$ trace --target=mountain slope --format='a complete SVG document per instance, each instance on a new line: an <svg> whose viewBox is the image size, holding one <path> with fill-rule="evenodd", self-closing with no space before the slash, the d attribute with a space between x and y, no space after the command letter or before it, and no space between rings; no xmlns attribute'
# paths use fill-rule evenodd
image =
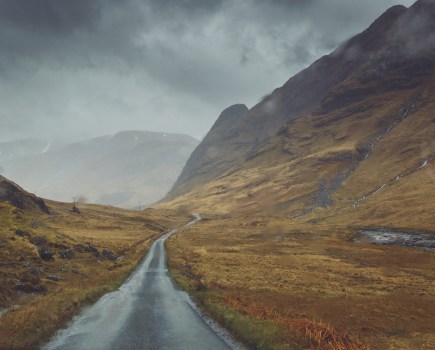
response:
<svg viewBox="0 0 435 350"><path fill-rule="evenodd" d="M256 149L277 132L282 125L299 115L309 113L316 109L328 94L342 82L351 75L354 70L365 63L370 53L366 52L367 46L379 40L377 33L381 30L388 30L392 27L394 22L407 8L398 6L390 9L367 30L338 49L331 54L321 58L309 67L288 80L282 87L277 89L246 113L235 121L231 120L220 120L225 118L220 117L217 122L226 133L221 133L213 128L200 145L202 149L221 149L226 165L216 172L216 176L221 175L233 167L237 167L241 159L245 159ZM182 185L190 181L204 183L201 179L202 173L180 179L174 189L183 192ZM203 152L203 159L206 154L210 162L220 162L219 154ZM194 161L200 164L202 160L197 158L187 163L191 168L195 168ZM360 54L365 52L365 56Z"/></svg>
<svg viewBox="0 0 435 350"><path fill-rule="evenodd" d="M236 211L246 213L259 212L280 213L297 217L302 215L313 220L345 212L353 222L369 218L375 224L428 227L435 225L434 217L422 222L416 212L426 217L428 196L433 195L433 165L435 125L431 111L434 107L435 81L435 7L434 1L420 0L411 7L395 6L389 9L366 30L291 79L267 98L232 123L222 121L220 129L212 130L199 147L203 149L222 149L214 156L192 157L187 163L190 169L198 168L199 163L202 171L182 171L189 176L179 179L171 195L180 195L172 204L187 202L208 210L223 213ZM380 209L388 197L389 209ZM376 198L378 210L372 210L373 204ZM406 201L400 202L399 192ZM412 219L407 219L407 211Z"/></svg>
<svg viewBox="0 0 435 350"><path fill-rule="evenodd" d="M168 242L169 260L179 283L201 299L208 311L249 344L268 344L271 348L384 350L434 349L435 333L430 305L434 305L433 250L435 243L435 117L435 1L421 0L409 8L395 6L384 13L369 28L291 79L266 99L232 123L221 120L219 128L212 129L187 164L190 169L185 170L166 202L158 204L157 208L177 208L201 213L206 220ZM211 158L206 149L220 149Z"/></svg>
<svg viewBox="0 0 435 350"><path fill-rule="evenodd" d="M4 174L42 197L70 202L75 197L85 197L87 201L96 203L113 205L130 208L155 202L164 196L180 172L187 158L198 143L195 139L185 135L168 134L136 131L125 131L112 136L107 136L76 143L31 156L16 158L5 165Z"/></svg>
<svg viewBox="0 0 435 350"><path fill-rule="evenodd" d="M80 207L80 215L73 211L71 204L43 200L33 195L7 179L0 177L0 349L39 349L60 329L66 327L68 322L85 307L96 301L105 294L118 288L133 271L143 258L152 242L173 227L184 225L190 219L174 213L153 210L129 211L108 206L84 205Z"/></svg>
<svg viewBox="0 0 435 350"><path fill-rule="evenodd" d="M230 129L232 125L236 125L243 116L248 112L248 108L242 104L236 104L225 109L221 114L203 141L194 151L189 158L181 173L173 187L171 195L180 192L179 187L183 187L183 191L190 189L195 185L195 181L188 181L194 178L201 177L201 181L209 180L218 175L228 167L224 148L220 146L225 144L225 140L229 140L232 144L234 141L234 135ZM239 145L234 146L239 148Z"/></svg>

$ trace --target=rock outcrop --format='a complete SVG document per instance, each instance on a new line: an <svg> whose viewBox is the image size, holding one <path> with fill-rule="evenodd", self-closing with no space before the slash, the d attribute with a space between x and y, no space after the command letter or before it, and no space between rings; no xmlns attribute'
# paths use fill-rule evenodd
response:
<svg viewBox="0 0 435 350"><path fill-rule="evenodd" d="M16 184L2 176L0 176L0 201L8 202L12 205L20 209L25 210L36 210L41 211L47 214L50 214L50 211L44 200L26 191Z"/></svg>

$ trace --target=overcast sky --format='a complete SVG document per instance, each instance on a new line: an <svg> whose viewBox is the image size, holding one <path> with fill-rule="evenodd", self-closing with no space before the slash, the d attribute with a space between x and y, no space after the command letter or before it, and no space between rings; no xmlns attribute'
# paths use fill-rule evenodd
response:
<svg viewBox="0 0 435 350"><path fill-rule="evenodd" d="M186 133L198 138L203 137L223 109L234 103L245 103L250 108L264 96L321 56L330 52L340 43L364 29L385 10L395 4L411 5L413 1L391 0L118 0L0 0L0 142L27 137L57 138L75 140L112 133L122 130L145 130Z"/></svg>

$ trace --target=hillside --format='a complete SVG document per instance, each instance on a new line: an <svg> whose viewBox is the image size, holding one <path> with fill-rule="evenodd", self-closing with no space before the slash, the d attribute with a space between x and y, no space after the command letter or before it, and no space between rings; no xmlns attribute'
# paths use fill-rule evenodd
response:
<svg viewBox="0 0 435 350"><path fill-rule="evenodd" d="M153 241L169 228L181 225L190 219L178 214L150 209L142 211L129 211L107 206L89 205L79 205L80 213L74 212L71 204L48 201L37 197L5 178L0 177L0 349L31 349L38 348L85 306L94 302L102 295L117 288L136 267Z"/></svg>
<svg viewBox="0 0 435 350"><path fill-rule="evenodd" d="M50 213L49 209L43 199L37 197L33 194L31 194L26 191L13 182L9 180L2 176L0 176L0 201L6 202L15 207L19 209L26 210L34 210L48 214Z"/></svg>
<svg viewBox="0 0 435 350"><path fill-rule="evenodd" d="M60 147L30 155L18 157L10 160L4 165L3 174L41 197L68 202L81 197L91 203L107 204L127 208L134 208L155 202L164 196L176 179L190 154L197 144L197 140L185 135L168 134L136 131L125 131L112 136L101 137Z"/></svg>
<svg viewBox="0 0 435 350"><path fill-rule="evenodd" d="M411 7L396 6L389 9L366 30L353 38L294 77L259 104L236 118L225 118L224 112L188 161L169 198L182 194L174 203L195 200L196 206L225 213L235 210L246 213L263 211L294 216L311 215L315 212L323 217L325 211L346 211L353 220L366 220L370 209L372 222L405 226L432 227L435 219L424 214L429 196L433 195L433 165L435 125L432 114L435 78L435 47L431 39L435 30L435 5L430 1L419 1ZM402 201L397 205L416 220L411 222L402 211L397 215L393 202L400 192ZM387 200L388 206L378 207ZM404 28L405 22L414 24ZM401 206L407 201L413 204ZM424 218L416 216L419 212Z"/></svg>
<svg viewBox="0 0 435 350"><path fill-rule="evenodd" d="M249 110L244 104L237 104L227 108L223 111L206 136L204 140L194 151L189 158L180 175L170 191L170 195L172 196L180 192L179 186L185 191L193 188L195 181L192 183L191 179L200 177L202 181L212 180L217 175L218 175L228 167L228 154L225 153L226 150L222 149L222 145L227 140L232 144L236 142L229 126L236 125ZM235 145L235 147L242 147L245 145Z"/></svg>
<svg viewBox="0 0 435 350"><path fill-rule="evenodd" d="M177 208L202 213L206 219L188 231L168 241L170 267L179 284L194 295L212 315L252 348L278 349L380 349L434 349L435 329L431 307L434 303L435 201L435 121L433 111L435 107L435 1L419 0L412 7L395 6L386 11L367 29L295 76L250 110L237 107L231 119L225 111L193 154L165 202L155 208Z"/></svg>
<svg viewBox="0 0 435 350"><path fill-rule="evenodd" d="M306 69L292 77L281 87L275 90L258 104L235 120L221 116L216 124L225 132L218 132L215 125L202 142L201 147L220 150L220 152L203 152L203 158L207 158L209 165L208 170L215 173L215 177L223 174L232 168L236 168L270 138L274 136L281 127L298 116L308 114L319 108L325 101L327 95L332 93L335 89L358 70L366 72L368 59L372 69L380 68L386 58L384 52L379 33L393 30L394 24L406 8L402 6L396 6L386 12L364 32L349 41L329 55L322 57ZM183 179L174 190L185 192L182 185L188 185L190 181L200 184L204 183L201 178L203 172L187 178ZM212 163L221 161L224 156L226 166L216 171ZM196 165L188 162L190 168L196 169ZM196 162L200 163L202 161L196 158ZM343 98L351 99L351 95ZM331 108L332 104L327 105Z"/></svg>

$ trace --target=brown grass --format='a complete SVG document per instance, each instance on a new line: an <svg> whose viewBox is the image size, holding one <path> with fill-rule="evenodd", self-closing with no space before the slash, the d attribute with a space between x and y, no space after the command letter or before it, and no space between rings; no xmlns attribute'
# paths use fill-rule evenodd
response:
<svg viewBox="0 0 435 350"><path fill-rule="evenodd" d="M357 244L346 241L347 229L325 224L311 224L284 218L253 216L249 217L206 220L183 232L177 234L167 242L171 268L179 283L197 296L212 314L240 338L249 343L255 335L250 328L239 330L226 313L234 312L247 317L254 323L256 319L270 321L277 336L268 339L263 349L283 348L280 340L285 338L289 348L338 349L434 349L435 335L435 326L432 321L431 305L435 302L433 291L435 287L433 271L434 261L433 253L418 249Z"/></svg>
<svg viewBox="0 0 435 350"><path fill-rule="evenodd" d="M291 338L303 333L308 338L332 333L342 347L347 336L374 349L435 349L435 328L430 311L435 301L434 254L424 250L351 243L357 235L356 227L380 227L409 231L435 232L435 153L433 107L433 94L435 83L430 84L420 91L393 91L344 105L326 114L319 110L314 114L291 118L279 133L226 173L208 182L201 180L202 172L189 181L199 184L188 193L160 204L156 208L182 208L201 213L210 218L168 242L173 269L179 271L177 279L188 278L192 290L200 289L208 309L217 309L216 317L235 329L231 319L220 315L231 311L218 307L238 298L246 305L260 305L273 310L286 310L290 325L292 320L317 320L308 327L292 326ZM409 109L407 117L396 123L398 116L405 109ZM306 347L295 340L286 342L288 346ZM276 321L275 329L283 334L282 323ZM373 192L355 207L351 203ZM430 159L429 163L421 169L422 161ZM253 336L245 328L246 339ZM230 303L234 312L241 310ZM225 163L225 153L219 161ZM276 349L281 340L276 337ZM382 132L382 137L371 143ZM372 193L383 185L382 190Z"/></svg>
<svg viewBox="0 0 435 350"><path fill-rule="evenodd" d="M71 205L52 202L48 203L54 215L45 215L20 211L0 202L0 247L1 251L0 266L0 306L10 310L0 318L0 349L24 349L35 348L49 339L55 331L65 325L83 306L94 302L102 295L117 288L134 269L146 253L153 240L172 227L177 226L188 219L169 212L157 212L151 209L140 212L127 211L109 207L88 205L80 207L81 215L71 213ZM57 253L53 261L44 261L39 257L36 247L25 237L18 237L14 232L18 228L27 230L34 237L42 237L47 240L50 250L57 251L64 248L73 249L78 245L85 246L89 243L101 252L105 249L109 249L122 258L112 261L89 252L76 252L72 259L61 259ZM18 280L32 286L43 286L43 292L24 292L16 290L15 285ZM61 278L58 282L47 279L47 275L55 275Z"/></svg>
<svg viewBox="0 0 435 350"><path fill-rule="evenodd" d="M305 344L313 349L328 350L365 350L369 349L368 345L351 336L344 331L339 331L330 325L323 322L307 318L292 318L292 314L290 310L286 311L280 310L275 306L267 307L255 304L256 303L247 305L242 303L240 299L234 299L228 298L225 300L226 304L236 309L243 314L255 318L266 320L271 320L290 329L288 341L290 344L294 339L294 330L300 336L306 339Z"/></svg>

